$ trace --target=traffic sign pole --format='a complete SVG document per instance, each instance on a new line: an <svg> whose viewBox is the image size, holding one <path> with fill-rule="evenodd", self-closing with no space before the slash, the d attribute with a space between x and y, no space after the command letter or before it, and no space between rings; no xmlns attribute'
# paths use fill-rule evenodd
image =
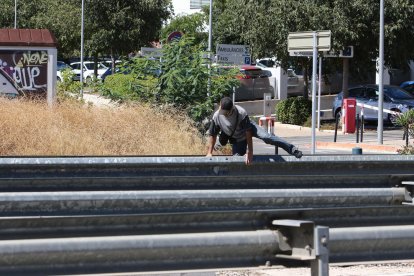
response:
<svg viewBox="0 0 414 276"><path fill-rule="evenodd" d="M211 76L212 56L211 54L212 50L212 22L213 4L213 0L210 0L209 13L209 28L208 47L208 78L207 97L210 97L211 93Z"/></svg>
<svg viewBox="0 0 414 276"><path fill-rule="evenodd" d="M318 89L318 118L317 127L319 131L320 129L320 121L321 109L320 111L321 105L321 97L322 75L322 57L320 57L319 60L319 73L318 80L319 78Z"/></svg>
<svg viewBox="0 0 414 276"><path fill-rule="evenodd" d="M380 26L379 53L379 81L378 85L379 89L378 106L378 126L377 130L378 134L378 144L383 144L383 103L384 91L383 86L384 64L384 0L380 0Z"/></svg>
<svg viewBox="0 0 414 276"><path fill-rule="evenodd" d="M300 52L307 52L312 51L313 61L312 86L312 137L311 154L315 154L316 142L315 136L316 136L315 130L316 128L316 85L317 63L317 59L318 51L331 51L331 31L321 31L289 33L288 40L288 51L293 53Z"/></svg>
<svg viewBox="0 0 414 276"><path fill-rule="evenodd" d="M316 125L316 95L316 85L317 65L317 55L318 51L317 44L317 34L315 31L313 34L313 60L312 81L312 137L311 154L315 154L316 140L316 133L315 129Z"/></svg>

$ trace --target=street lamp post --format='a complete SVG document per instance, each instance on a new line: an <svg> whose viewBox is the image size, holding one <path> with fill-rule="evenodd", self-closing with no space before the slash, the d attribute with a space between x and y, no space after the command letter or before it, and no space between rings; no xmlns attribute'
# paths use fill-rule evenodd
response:
<svg viewBox="0 0 414 276"><path fill-rule="evenodd" d="M83 97L83 83L84 85L83 78L83 61L84 43L84 0L82 0L81 13L81 42L80 61L80 86L81 84L80 95L82 99Z"/></svg>
<svg viewBox="0 0 414 276"><path fill-rule="evenodd" d="M213 10L212 12L213 6L213 0L210 0L209 17L209 28L208 47L208 60L209 58L208 65L208 75L209 73L208 81L208 88L207 95L210 96L211 88L211 72L212 54L211 55L212 47L212 16Z"/></svg>
<svg viewBox="0 0 414 276"><path fill-rule="evenodd" d="M377 130L378 134L378 144L383 144L383 100L384 96L383 85L384 61L384 0L380 0L380 22L379 55L379 65L378 63L379 77L378 85L379 89L378 110L378 126Z"/></svg>
<svg viewBox="0 0 414 276"><path fill-rule="evenodd" d="M15 0L15 14L14 25L14 29L17 29L17 0Z"/></svg>

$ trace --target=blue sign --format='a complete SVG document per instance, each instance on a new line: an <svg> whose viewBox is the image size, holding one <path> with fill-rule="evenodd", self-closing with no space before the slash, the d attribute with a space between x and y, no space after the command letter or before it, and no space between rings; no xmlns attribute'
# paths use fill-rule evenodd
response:
<svg viewBox="0 0 414 276"><path fill-rule="evenodd" d="M246 56L245 58L244 56L244 62L247 66L247 64L250 65L251 63L251 57L250 56Z"/></svg>

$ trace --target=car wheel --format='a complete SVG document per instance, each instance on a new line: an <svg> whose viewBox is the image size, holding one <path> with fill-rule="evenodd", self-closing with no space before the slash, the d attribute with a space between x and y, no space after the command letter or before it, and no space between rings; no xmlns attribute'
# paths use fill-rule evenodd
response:
<svg viewBox="0 0 414 276"><path fill-rule="evenodd" d="M397 120L399 116L398 114L393 114L389 113L388 116L388 122L392 124L393 126L397 126L398 124L397 125ZM401 112L401 111L397 109L396 109L391 110L399 113Z"/></svg>
<svg viewBox="0 0 414 276"><path fill-rule="evenodd" d="M57 82L62 82L61 78L59 77L57 77Z"/></svg>

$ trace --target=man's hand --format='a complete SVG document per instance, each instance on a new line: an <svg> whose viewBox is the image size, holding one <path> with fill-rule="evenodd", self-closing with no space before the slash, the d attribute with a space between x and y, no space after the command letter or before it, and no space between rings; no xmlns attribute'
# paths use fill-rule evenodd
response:
<svg viewBox="0 0 414 276"><path fill-rule="evenodd" d="M252 164L253 160L253 153L250 151L248 151L245 155L245 164L248 165Z"/></svg>
<svg viewBox="0 0 414 276"><path fill-rule="evenodd" d="M252 133L251 129L248 129L246 132L247 148L247 152L245 156L245 161L246 165L248 165L252 164L253 160L253 148Z"/></svg>

